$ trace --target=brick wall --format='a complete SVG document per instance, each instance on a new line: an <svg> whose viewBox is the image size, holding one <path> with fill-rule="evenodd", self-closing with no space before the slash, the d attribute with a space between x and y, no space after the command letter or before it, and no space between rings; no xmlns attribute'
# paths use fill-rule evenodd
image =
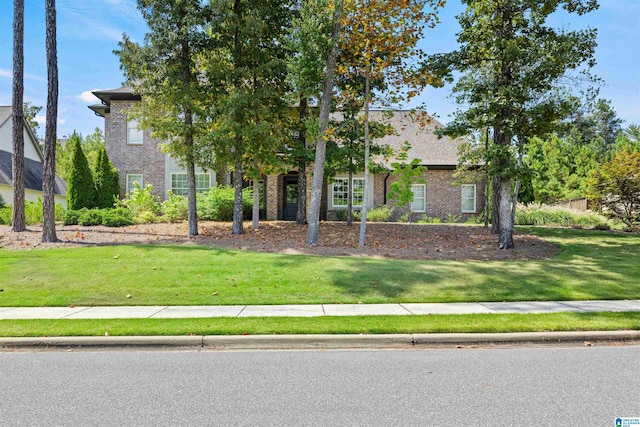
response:
<svg viewBox="0 0 640 427"><path fill-rule="evenodd" d="M165 185L165 156L160 150L158 145L161 141L151 139L149 130L144 130L143 145L127 145L127 124L126 111L135 101L112 100L110 106L110 113L105 116L105 145L109 158L119 170L119 175L121 194L126 192L126 174L142 174L144 182L152 184L154 194L164 200L166 192Z"/></svg>

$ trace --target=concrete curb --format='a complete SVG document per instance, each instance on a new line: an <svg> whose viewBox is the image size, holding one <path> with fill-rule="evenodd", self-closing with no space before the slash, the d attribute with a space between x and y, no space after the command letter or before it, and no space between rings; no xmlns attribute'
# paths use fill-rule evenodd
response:
<svg viewBox="0 0 640 427"><path fill-rule="evenodd" d="M640 331L594 331L592 332L544 332L526 333L432 334L345 335L283 335L229 336L145 336L105 337L49 337L27 338L0 338L0 350L39 350L94 349L207 349L215 350L286 349L329 349L447 347L540 345L615 343L640 343Z"/></svg>

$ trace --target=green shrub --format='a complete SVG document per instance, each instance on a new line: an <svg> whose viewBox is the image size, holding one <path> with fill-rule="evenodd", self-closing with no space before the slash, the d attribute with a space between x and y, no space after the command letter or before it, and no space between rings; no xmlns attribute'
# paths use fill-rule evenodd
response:
<svg viewBox="0 0 640 427"><path fill-rule="evenodd" d="M175 222L185 220L187 220L188 216L188 201L186 197L173 194L172 190L168 190L168 195L169 199L164 201L162 204L162 208L163 220L170 222Z"/></svg>
<svg viewBox="0 0 640 427"><path fill-rule="evenodd" d="M197 194L197 203L198 217L203 220L220 221L228 222L233 220L234 202L234 188L230 186L218 186L212 188L207 192ZM243 189L243 217L247 218L251 216L253 195L251 187Z"/></svg>
<svg viewBox="0 0 640 427"><path fill-rule="evenodd" d="M156 215L161 213L161 206L158 197L152 194L152 185L147 183L143 189L136 181L134 184L135 188L128 194L125 199L116 203L116 207L127 207L133 214L136 218L141 212L150 212Z"/></svg>
<svg viewBox="0 0 640 427"><path fill-rule="evenodd" d="M103 210L102 225L109 227L118 227L132 225L134 224L133 215L131 211L125 208L120 207L120 208L111 209L107 209Z"/></svg>
<svg viewBox="0 0 640 427"><path fill-rule="evenodd" d="M518 205L516 212L516 225L557 226L567 227L601 229L601 227L609 227L607 219L600 215L593 212L584 212L541 205L530 205L528 206Z"/></svg>
<svg viewBox="0 0 640 427"><path fill-rule="evenodd" d="M9 207L0 208L0 225L10 225L12 220L12 210L11 206L7 206Z"/></svg>
<svg viewBox="0 0 640 427"><path fill-rule="evenodd" d="M477 214L479 215L475 215L469 216L465 222L465 224L480 224L484 223L484 215L482 214Z"/></svg>
<svg viewBox="0 0 640 427"><path fill-rule="evenodd" d="M79 219L82 214L88 211L87 207L82 209L78 210L67 209L62 220L64 225L78 225L79 223Z"/></svg>
<svg viewBox="0 0 640 427"><path fill-rule="evenodd" d="M157 217L153 212L149 211L141 211L136 214L134 218L134 222L138 224L148 224L156 222L157 218Z"/></svg>
<svg viewBox="0 0 640 427"><path fill-rule="evenodd" d="M40 197L37 202L29 201L25 201L25 225L32 225L42 223L43 219L42 208L42 202Z"/></svg>
<svg viewBox="0 0 640 427"><path fill-rule="evenodd" d="M101 225L103 220L103 211L98 209L92 209L84 212L79 216L78 222L80 225L87 226Z"/></svg>
<svg viewBox="0 0 640 427"><path fill-rule="evenodd" d="M425 215L422 218L417 221L420 224L440 224L441 222L440 218L432 217Z"/></svg>
<svg viewBox="0 0 640 427"><path fill-rule="evenodd" d="M374 222L384 222L388 220L391 216L393 212L393 208L387 205L383 206L374 208L367 212L367 220Z"/></svg>
<svg viewBox="0 0 640 427"><path fill-rule="evenodd" d="M7 206L5 201L1 193L0 196L0 209L6 208Z"/></svg>
<svg viewBox="0 0 640 427"><path fill-rule="evenodd" d="M443 220L444 223L457 223L460 221L460 217L461 216L449 213L448 213Z"/></svg>
<svg viewBox="0 0 640 427"><path fill-rule="evenodd" d="M71 169L69 175L67 193L67 208L75 210L85 207L92 208L96 207L97 195L90 166L82 149L82 142L81 137L74 132L67 143L71 145L73 151Z"/></svg>

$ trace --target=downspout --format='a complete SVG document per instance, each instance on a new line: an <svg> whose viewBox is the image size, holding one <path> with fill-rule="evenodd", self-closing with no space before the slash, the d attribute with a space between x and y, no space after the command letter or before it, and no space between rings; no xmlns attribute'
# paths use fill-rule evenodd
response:
<svg viewBox="0 0 640 427"><path fill-rule="evenodd" d="M389 171L388 170L387 174L384 179L383 201L383 205L386 205L387 203L387 183L388 179L390 176L391 172Z"/></svg>

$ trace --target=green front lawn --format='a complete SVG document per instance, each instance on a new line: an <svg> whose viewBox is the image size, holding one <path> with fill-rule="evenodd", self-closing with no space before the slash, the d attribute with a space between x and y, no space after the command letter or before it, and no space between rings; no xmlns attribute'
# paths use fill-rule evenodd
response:
<svg viewBox="0 0 640 427"><path fill-rule="evenodd" d="M10 252L0 249L0 306L163 305L274 304L502 301L537 300L640 299L640 235L567 229L522 228L558 244L562 250L557 256L545 260L509 262L412 261L266 254L188 245L111 246Z"/></svg>

